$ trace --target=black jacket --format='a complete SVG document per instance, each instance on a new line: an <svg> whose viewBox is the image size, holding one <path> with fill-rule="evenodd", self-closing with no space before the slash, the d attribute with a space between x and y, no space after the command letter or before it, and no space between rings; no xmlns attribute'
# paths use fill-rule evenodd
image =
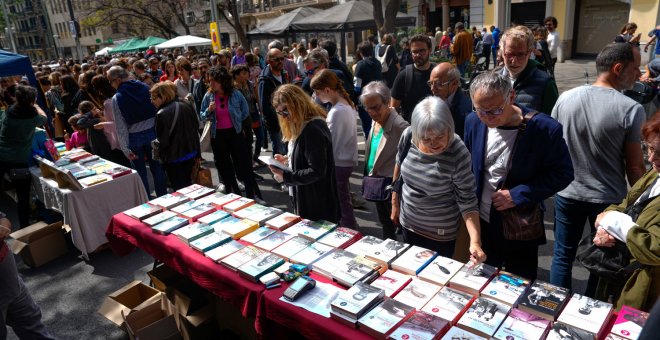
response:
<svg viewBox="0 0 660 340"><path fill-rule="evenodd" d="M340 217L340 211L335 174L335 168L331 134L325 121L321 119L312 119L304 128L296 140L290 161L293 172L284 174L284 183L293 187L294 212L302 217L313 221L321 219L337 223Z"/></svg>
<svg viewBox="0 0 660 340"><path fill-rule="evenodd" d="M288 76L284 69L281 71L282 82L278 81L272 73L269 65L261 71L261 73L258 79L259 105L261 108L262 112L268 131L272 133L277 133L281 130L279 124L275 110L272 105L272 96L275 91L280 85L290 83Z"/></svg>
<svg viewBox="0 0 660 340"><path fill-rule="evenodd" d="M159 144L159 155L162 163L170 163L194 152L199 155L200 149L200 144L198 131L199 121L195 112L192 106L186 102L176 100L163 105L157 113L155 125L157 137ZM179 103L179 111L176 124L170 136L170 128L174 122L175 110L176 103Z"/></svg>

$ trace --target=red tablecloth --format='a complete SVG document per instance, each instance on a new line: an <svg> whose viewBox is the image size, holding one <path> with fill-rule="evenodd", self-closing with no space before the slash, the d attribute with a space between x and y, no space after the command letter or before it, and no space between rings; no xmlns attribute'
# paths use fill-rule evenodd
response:
<svg viewBox="0 0 660 340"><path fill-rule="evenodd" d="M120 256L126 255L138 247L157 259L187 277L192 279L195 283L239 308L244 317L256 317L260 297L265 289L263 285L250 282L227 268L210 260L181 241L174 235L165 236L152 232L151 228L136 220L121 213L113 216L106 230L106 234L113 252Z"/></svg>

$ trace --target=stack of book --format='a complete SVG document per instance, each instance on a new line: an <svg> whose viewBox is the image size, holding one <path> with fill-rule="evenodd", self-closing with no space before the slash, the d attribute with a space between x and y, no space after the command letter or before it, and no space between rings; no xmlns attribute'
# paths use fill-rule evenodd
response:
<svg viewBox="0 0 660 340"><path fill-rule="evenodd" d="M221 260L220 263L225 266L234 271L237 271L239 267L248 262L256 258L266 252L253 246L247 246L226 257Z"/></svg>
<svg viewBox="0 0 660 340"><path fill-rule="evenodd" d="M176 230L188 224L190 222L186 219L178 216L175 216L153 226L152 231L159 234L167 235Z"/></svg>
<svg viewBox="0 0 660 340"><path fill-rule="evenodd" d="M372 309L359 319L358 323L360 330L378 339L386 339L391 332L397 327L402 324L405 319L413 313L415 309L399 301L393 299L385 298L384 301Z"/></svg>
<svg viewBox="0 0 660 340"><path fill-rule="evenodd" d="M103 173L109 175L114 179L132 173L132 169L120 166L116 166L109 169L103 170ZM97 167L97 171L101 169L98 169Z"/></svg>
<svg viewBox="0 0 660 340"><path fill-rule="evenodd" d="M373 287L366 283L358 282L348 290L340 294L331 304L331 318L336 320L351 327L357 327L357 321L371 309L383 300L385 293L382 289Z"/></svg>
<svg viewBox="0 0 660 340"><path fill-rule="evenodd" d="M511 308L509 306L497 301L483 297L478 297L471 305L469 309L465 313L458 321L457 326L464 329L489 339L498 329Z"/></svg>
<svg viewBox="0 0 660 340"><path fill-rule="evenodd" d="M364 236L353 244L346 248L348 251L357 255L364 256L373 253L376 248L383 242L383 240L373 236Z"/></svg>
<svg viewBox="0 0 660 340"><path fill-rule="evenodd" d="M333 280L346 287L350 287L361 281L367 283L372 282L380 273L385 271L380 264L370 260L363 256L357 256L341 268L340 268L333 273Z"/></svg>
<svg viewBox="0 0 660 340"><path fill-rule="evenodd" d="M249 198L241 197L228 203L224 205L223 205L222 209L230 213L233 213L245 208L246 208L254 204L255 204L255 200Z"/></svg>
<svg viewBox="0 0 660 340"><path fill-rule="evenodd" d="M441 290L441 286L426 282L415 277L412 281L403 288L394 298L396 300L407 304L417 309L421 309L425 305Z"/></svg>
<svg viewBox="0 0 660 340"><path fill-rule="evenodd" d="M266 222L272 219L281 214L282 214L282 210L281 210L277 208L270 207L266 207L266 209L248 216L247 219L257 222L260 226L265 226Z"/></svg>
<svg viewBox="0 0 660 340"><path fill-rule="evenodd" d="M153 205L158 206L164 209L171 209L190 200L187 196L180 195L167 194L148 202L149 204Z"/></svg>
<svg viewBox="0 0 660 340"><path fill-rule="evenodd" d="M210 214L216 211L216 208L212 205L207 203L205 204L197 205L187 210L180 214L181 217L188 219L191 223L198 220L200 218Z"/></svg>
<svg viewBox="0 0 660 340"><path fill-rule="evenodd" d="M413 245L394 261L391 264L392 269L396 270L403 273L411 275L417 275L437 256L437 252L431 250Z"/></svg>
<svg viewBox="0 0 660 340"><path fill-rule="evenodd" d="M185 196L193 200L196 200L212 194L215 193L215 190L211 188L206 187L202 187L200 188L192 191L184 195Z"/></svg>
<svg viewBox="0 0 660 340"><path fill-rule="evenodd" d="M228 213L222 210L217 210L209 214L198 219L198 222L210 225L212 225L216 223L229 216L230 216ZM198 200L198 202L200 201L202 200Z"/></svg>
<svg viewBox="0 0 660 340"><path fill-rule="evenodd" d="M137 220L142 221L146 219L156 215L162 212L164 210L160 207L155 206L145 203L138 206L125 211L124 210L124 214L128 216Z"/></svg>
<svg viewBox="0 0 660 340"><path fill-rule="evenodd" d="M453 277L463 268L464 264L460 262L447 257L437 256L423 269L419 272L418 277L423 280L439 285L446 285L452 277Z"/></svg>
<svg viewBox="0 0 660 340"><path fill-rule="evenodd" d="M358 231L348 228L343 227L339 227L332 231L327 234L318 240L319 243L325 244L332 247L344 249L354 243L361 238L362 238L362 234Z"/></svg>
<svg viewBox="0 0 660 340"><path fill-rule="evenodd" d="M190 242L190 247L202 253L205 253L228 242L232 240L231 236L225 233L219 232L214 232L209 234Z"/></svg>
<svg viewBox="0 0 660 340"><path fill-rule="evenodd" d="M267 207L263 205L259 204L254 204L252 205L247 207L243 209L236 211L231 215L233 216L242 219L248 218L251 215L260 212L266 209Z"/></svg>
<svg viewBox="0 0 660 340"><path fill-rule="evenodd" d="M193 184L191 185L186 187L178 190L175 192L181 195L185 195L189 194L194 191L204 188L202 185L197 184Z"/></svg>
<svg viewBox="0 0 660 340"><path fill-rule="evenodd" d="M392 262L405 252L410 246L409 244L390 239L388 239L373 247L373 252L366 254L368 258L381 264L384 268L389 268Z"/></svg>
<svg viewBox="0 0 660 340"><path fill-rule="evenodd" d="M193 200L179 205L171 209L172 212L179 214L181 214L188 210L189 210L195 207L203 204L204 203L197 200Z"/></svg>
<svg viewBox="0 0 660 340"><path fill-rule="evenodd" d="M268 273L272 271L276 268L280 266L284 263L284 259L272 253L264 252L253 259L238 267L238 272L240 276L248 279L254 282L258 282L259 278Z"/></svg>
<svg viewBox="0 0 660 340"><path fill-rule="evenodd" d="M426 313L422 311L418 311L406 320L390 334L390 339L399 340L432 340L436 339L447 331L451 325L448 321L434 315Z"/></svg>
<svg viewBox="0 0 660 340"><path fill-rule="evenodd" d="M285 212L266 222L266 226L275 230L282 231L299 222L302 219L298 216L287 212Z"/></svg>
<svg viewBox="0 0 660 340"><path fill-rule="evenodd" d="M207 197L211 204L215 206L218 209L223 209L225 205L226 205L242 197L240 196L232 193L228 194L225 194L217 193Z"/></svg>
<svg viewBox="0 0 660 340"><path fill-rule="evenodd" d="M556 286L540 280L536 280L524 294L519 298L517 308L550 321L555 321L566 303L569 295L569 290L565 288Z"/></svg>
<svg viewBox="0 0 660 340"><path fill-rule="evenodd" d="M196 222L175 230L172 234L176 235L179 239L188 245L192 242L215 231L213 227L208 225Z"/></svg>
<svg viewBox="0 0 660 340"><path fill-rule="evenodd" d="M471 304L473 302L474 296L470 294L448 287L443 287L421 310L449 321L452 324L456 324L460 318Z"/></svg>
<svg viewBox="0 0 660 340"><path fill-rule="evenodd" d="M240 250L246 246L234 240L230 241L205 253L206 256L215 262L219 262L226 257Z"/></svg>
<svg viewBox="0 0 660 340"><path fill-rule="evenodd" d="M593 299L576 293L574 293L557 319L557 323L562 323L568 327L572 327L580 329L589 333L593 339L600 339L604 332L608 321L612 312L612 304Z"/></svg>
<svg viewBox="0 0 660 340"><path fill-rule="evenodd" d="M499 301L511 306L515 305L520 296L524 293L529 286L529 281L523 278L501 270L483 290L481 293L482 295Z"/></svg>
<svg viewBox="0 0 660 340"><path fill-rule="evenodd" d="M461 269L461 270L452 277L449 282L449 286L458 289L463 290L474 295L478 295L479 293L495 275L498 269L492 266L483 263L475 265L468 261Z"/></svg>
<svg viewBox="0 0 660 340"><path fill-rule="evenodd" d="M235 239L239 239L244 236L254 231L259 227L258 223L247 219L243 219L237 222L233 223L228 223L226 224L223 222L228 220L228 218L222 221L216 225L224 231L229 234Z"/></svg>
<svg viewBox="0 0 660 340"><path fill-rule="evenodd" d="M543 339L547 334L550 322L542 318L514 308L511 311L497 331L492 337L498 340L516 340L539 339Z"/></svg>
<svg viewBox="0 0 660 340"><path fill-rule="evenodd" d="M254 244L269 236L274 233L276 231L266 227L260 227L254 231L242 237L241 240L242 241L252 244Z"/></svg>
<svg viewBox="0 0 660 340"><path fill-rule="evenodd" d="M176 216L176 213L175 213L171 211L164 211L141 221L145 224L150 227L153 227L158 224L172 217Z"/></svg>

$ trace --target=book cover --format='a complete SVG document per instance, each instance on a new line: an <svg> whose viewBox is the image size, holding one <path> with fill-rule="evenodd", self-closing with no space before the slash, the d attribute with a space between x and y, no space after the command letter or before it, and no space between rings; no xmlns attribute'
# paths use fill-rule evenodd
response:
<svg viewBox="0 0 660 340"><path fill-rule="evenodd" d="M413 277L410 283L403 288L394 298L396 300L407 304L417 309L422 309L438 292L442 287L419 279L415 277Z"/></svg>
<svg viewBox="0 0 660 340"><path fill-rule="evenodd" d="M460 328L466 329L484 337L490 337L496 332L508 313L510 308L508 305L483 297L478 297L471 305L465 313L459 320L457 324Z"/></svg>
<svg viewBox="0 0 660 340"><path fill-rule="evenodd" d="M259 248L267 251L271 251L277 247L288 241L295 236L282 232L276 231L276 232L261 240L256 243L255 242L255 246Z"/></svg>
<svg viewBox="0 0 660 340"><path fill-rule="evenodd" d="M414 311L414 308L394 299L385 298L384 301L372 309L359 319L358 323L360 330L376 338L385 339L386 335L397 326L409 315Z"/></svg>
<svg viewBox="0 0 660 340"><path fill-rule="evenodd" d="M172 212L179 214L181 214L193 208L203 204L204 203L198 202L200 201L192 200L194 201L189 201L180 205L177 206L171 209Z"/></svg>
<svg viewBox="0 0 660 340"><path fill-rule="evenodd" d="M361 282L360 281L346 291L340 294L331 304L331 310L342 315L347 316L354 319L358 319L367 312L369 308L379 303L384 297L385 292L381 289L369 285Z"/></svg>
<svg viewBox="0 0 660 340"><path fill-rule="evenodd" d="M182 204L190 200L190 199L184 196L178 195L167 194L162 196L148 202L150 204L154 205L159 206L165 209L171 209L178 205Z"/></svg>
<svg viewBox="0 0 660 340"><path fill-rule="evenodd" d="M227 243L233 239L227 234L214 232L209 234L190 242L190 247L202 253L204 253L222 245L222 244Z"/></svg>
<svg viewBox="0 0 660 340"><path fill-rule="evenodd" d="M345 249L353 253L359 255L365 256L372 253L376 248L380 244L385 241L373 236L364 236L359 240Z"/></svg>
<svg viewBox="0 0 660 340"><path fill-rule="evenodd" d="M356 282L361 281L367 278L371 275L378 272L381 267L379 264L362 256L357 256L333 273L333 279L345 287L350 287L356 284Z"/></svg>
<svg viewBox="0 0 660 340"><path fill-rule="evenodd" d="M375 261L381 263L384 267L389 267L391 263L407 250L410 246L409 244L391 239L387 239L373 248L373 252L366 254L367 258Z"/></svg>
<svg viewBox="0 0 660 340"><path fill-rule="evenodd" d="M246 235L257 229L260 226L255 222L247 219L243 219L236 223L227 224L223 222L228 220L226 218L222 223L222 228L226 233L230 234L233 238L237 240ZM219 226L219 224L215 224L214 226Z"/></svg>
<svg viewBox="0 0 660 340"><path fill-rule="evenodd" d="M596 340L596 335L585 330L568 325L559 322L555 322L551 326L546 338L546 340L568 340L566 339L575 340Z"/></svg>
<svg viewBox="0 0 660 340"><path fill-rule="evenodd" d="M343 267L347 265L350 261L354 259L357 255L351 253L343 249L337 249L329 255L323 258L316 262L312 265L313 271L317 274L325 277L332 280L334 272Z"/></svg>
<svg viewBox="0 0 660 340"><path fill-rule="evenodd" d="M210 214L202 217L198 219L198 222L206 224L212 225L216 223L229 216L231 216L226 212L222 210L216 210ZM201 202L201 200L197 200L197 202Z"/></svg>
<svg viewBox="0 0 660 340"><path fill-rule="evenodd" d="M155 225L151 230L160 234L167 235L172 232L188 224L188 220L177 216L175 216Z"/></svg>
<svg viewBox="0 0 660 340"><path fill-rule="evenodd" d="M133 171L129 168L124 167L120 166L115 166L117 167L111 167L113 168L103 170L103 173L110 175L113 179L129 174ZM98 169L96 169L97 171L98 173Z"/></svg>
<svg viewBox="0 0 660 340"><path fill-rule="evenodd" d="M348 228L343 227L339 227L332 231L327 234L318 240L318 242L337 248L345 249L348 246L356 241L363 235L358 231Z"/></svg>
<svg viewBox="0 0 660 340"><path fill-rule="evenodd" d="M148 204L149 203L145 203L138 206L125 211L124 210L124 214L128 216L137 220L142 221L146 219L156 215L163 211L162 208Z"/></svg>
<svg viewBox="0 0 660 340"><path fill-rule="evenodd" d="M143 220L143 223L150 227L152 227L172 217L176 216L175 212L169 211L163 211L163 212Z"/></svg>
<svg viewBox="0 0 660 340"><path fill-rule="evenodd" d="M255 204L255 200L248 198L242 197L240 198L235 200L223 206L223 210L224 210L230 213L233 213L240 210Z"/></svg>
<svg viewBox="0 0 660 340"><path fill-rule="evenodd" d="M301 219L300 221L292 225L286 229L287 233L292 235L297 236L306 229L308 224L312 223L312 221L305 219Z"/></svg>
<svg viewBox="0 0 660 340"><path fill-rule="evenodd" d="M331 310L330 313L330 318L350 328L357 328L357 319L346 316L337 312Z"/></svg>
<svg viewBox="0 0 660 340"><path fill-rule="evenodd" d="M468 293L445 286L435 295L432 298L422 309L424 311L442 318L449 321L454 325L468 308L474 296Z"/></svg>
<svg viewBox="0 0 660 340"><path fill-rule="evenodd" d="M295 224L299 222L301 219L300 217L291 213L285 212L267 221L266 222L266 226L279 231L282 231Z"/></svg>
<svg viewBox="0 0 660 340"><path fill-rule="evenodd" d="M238 267L238 271L241 276L252 280L255 282L257 282L259 278L267 273L272 271L274 268L278 267L284 263L284 259L272 253L265 252L258 256L254 259Z"/></svg>
<svg viewBox="0 0 660 340"><path fill-rule="evenodd" d="M409 248L400 256L395 260L391 264L392 269L411 275L417 275L437 256L437 252L414 245Z"/></svg>
<svg viewBox="0 0 660 340"><path fill-rule="evenodd" d="M108 181L108 177L105 175L98 175L94 174L93 176L84 178L79 180L80 184L86 187L88 187L102 183Z"/></svg>
<svg viewBox="0 0 660 340"><path fill-rule="evenodd" d="M449 286L466 291L473 294L477 295L495 275L497 273L498 269L492 266L483 263L476 265L470 262L468 262L450 279Z"/></svg>
<svg viewBox="0 0 660 340"><path fill-rule="evenodd" d="M48 140L44 141L44 146L48 152L52 159L56 161L60 159L60 155L57 149L54 144L54 141L51 139L46 139Z"/></svg>
<svg viewBox="0 0 660 340"><path fill-rule="evenodd" d="M229 242L217 247L210 250L205 253L206 256L215 262L218 262L224 258L240 250L245 247L244 245L239 242L234 240L230 240Z"/></svg>
<svg viewBox="0 0 660 340"><path fill-rule="evenodd" d="M543 339L549 327L550 322L544 319L539 317L514 308L510 312L496 332L493 337L498 340L538 340Z"/></svg>
<svg viewBox="0 0 660 340"><path fill-rule="evenodd" d="M520 297L517 308L538 316L545 318L550 321L555 321L566 302L569 294L569 290L565 288L556 286L540 280L536 280L524 294Z"/></svg>
<svg viewBox="0 0 660 340"><path fill-rule="evenodd" d="M272 250L272 252L290 261L290 258L297 253L301 251L312 243L314 241L297 236L295 236Z"/></svg>
<svg viewBox="0 0 660 340"><path fill-rule="evenodd" d="M220 231L228 233L227 230L235 230L239 228L239 227L233 225L241 223L242 220L237 218L230 215L228 215L228 216L220 220L213 224L212 223L212 227L216 230L214 231L220 232Z"/></svg>
<svg viewBox="0 0 660 340"><path fill-rule="evenodd" d="M401 290L412 280L412 276L395 271L390 269L388 270L371 283L372 286L383 289L385 291L385 295L389 297L393 297Z"/></svg>
<svg viewBox="0 0 660 340"><path fill-rule="evenodd" d="M214 205L217 209L223 209L225 205L243 197L240 196L232 193L228 194L217 193L206 197L204 198L208 198L212 201L210 203Z"/></svg>
<svg viewBox="0 0 660 340"><path fill-rule="evenodd" d="M315 241L322 237L337 227L337 224L328 221L322 220L318 220L306 225L308 227L297 235L307 238L311 240Z"/></svg>
<svg viewBox="0 0 660 340"><path fill-rule="evenodd" d="M82 170L74 172L72 172L74 177L77 179L81 180L81 179L96 175L97 175L96 171L95 171L88 169L82 169ZM104 178L106 177L104 176L103 176Z"/></svg>
<svg viewBox="0 0 660 340"><path fill-rule="evenodd" d="M450 258L440 256L436 256L430 263L419 272L418 277L423 280L440 285L445 285L464 267L464 263L455 260Z"/></svg>
<svg viewBox="0 0 660 340"><path fill-rule="evenodd" d="M262 211L267 208L266 206L259 204L253 204L253 205L237 211L232 214L232 216L242 219L247 218L252 214Z"/></svg>
<svg viewBox="0 0 660 340"><path fill-rule="evenodd" d="M488 340L484 337L458 327L451 327L445 335L440 340Z"/></svg>
<svg viewBox="0 0 660 340"><path fill-rule="evenodd" d="M191 185L186 187L178 190L176 192L181 195L186 195L194 191L204 188L204 186L197 184L193 184Z"/></svg>
<svg viewBox="0 0 660 340"><path fill-rule="evenodd" d="M565 307L560 314L557 321L582 329L594 334L600 335L601 331L606 325L612 311L612 304L593 299L576 293L574 293L568 301Z"/></svg>
<svg viewBox="0 0 660 340"><path fill-rule="evenodd" d="M610 333L609 333L603 338L606 340L626 340L629 339L622 336L616 334Z"/></svg>
<svg viewBox="0 0 660 340"><path fill-rule="evenodd" d="M646 312L641 311L625 305L623 305L620 310L611 331L615 335L623 337L630 340L636 340L638 337L648 318L649 314Z"/></svg>
<svg viewBox="0 0 660 340"><path fill-rule="evenodd" d="M237 271L237 268L250 261L262 254L264 251L253 246L247 246L226 257L221 260L220 263L225 266L234 271Z"/></svg>
<svg viewBox="0 0 660 340"><path fill-rule="evenodd" d="M193 200L196 200L212 194L215 193L215 189L206 187L203 187L199 189L182 196L185 196Z"/></svg>
<svg viewBox="0 0 660 340"><path fill-rule="evenodd" d="M335 250L335 248L316 242L310 245L299 252L295 254L290 258L290 262L294 263L307 265L309 266L316 262L323 257L327 256Z"/></svg>
<svg viewBox="0 0 660 340"><path fill-rule="evenodd" d="M516 275L501 270L482 291L481 295L503 302L511 306L515 305L518 299L525 291L529 286L530 282L528 280Z"/></svg>
<svg viewBox="0 0 660 340"><path fill-rule="evenodd" d="M269 236L274 233L275 233L275 230L265 227L261 227L256 230L242 237L241 240L249 243L252 244L256 243L261 240Z"/></svg>
<svg viewBox="0 0 660 340"><path fill-rule="evenodd" d="M280 209L272 207L266 207L265 209L256 213L250 215L247 218L258 223L261 226L265 226L266 222L279 215L284 212Z"/></svg>
<svg viewBox="0 0 660 340"><path fill-rule="evenodd" d="M207 235L214 232L213 227L208 225L196 222L173 231L172 234L176 235L180 240L189 245L193 241L199 238Z"/></svg>
<svg viewBox="0 0 660 340"><path fill-rule="evenodd" d="M202 204L193 207L187 210L180 214L181 217L186 218L191 222L197 221L201 217L208 215L212 213L217 210L214 205L208 204Z"/></svg>
<svg viewBox="0 0 660 340"><path fill-rule="evenodd" d="M434 315L422 311L418 311L405 321L390 334L390 339L399 340L433 340L439 335L447 331L451 324L447 321Z"/></svg>

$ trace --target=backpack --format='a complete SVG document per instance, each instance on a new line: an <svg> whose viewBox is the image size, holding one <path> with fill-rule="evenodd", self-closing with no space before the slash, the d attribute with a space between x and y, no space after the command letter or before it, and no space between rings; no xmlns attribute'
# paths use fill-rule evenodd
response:
<svg viewBox="0 0 660 340"><path fill-rule="evenodd" d="M382 57L379 56L380 48L382 48L383 45L379 45L379 50L376 54L376 58L381 64L382 69L381 70L382 73L385 73L389 71L389 67L387 61L388 50L390 46L389 45L385 45L387 46L385 50L385 52Z"/></svg>

